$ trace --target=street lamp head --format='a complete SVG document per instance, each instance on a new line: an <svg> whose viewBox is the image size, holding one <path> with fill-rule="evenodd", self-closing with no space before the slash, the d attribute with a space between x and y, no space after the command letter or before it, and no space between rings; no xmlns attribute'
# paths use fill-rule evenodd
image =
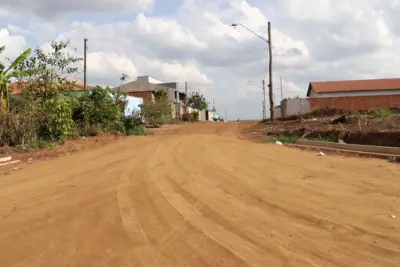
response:
<svg viewBox="0 0 400 267"><path fill-rule="evenodd" d="M231 26L233 27L237 27L239 25L235 23L232 23Z"/></svg>

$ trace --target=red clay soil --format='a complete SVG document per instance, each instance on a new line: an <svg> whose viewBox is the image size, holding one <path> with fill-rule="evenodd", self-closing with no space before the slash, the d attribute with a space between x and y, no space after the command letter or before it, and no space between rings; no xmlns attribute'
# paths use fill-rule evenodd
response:
<svg viewBox="0 0 400 267"><path fill-rule="evenodd" d="M273 144L258 144L241 139L242 123L200 124L174 125L159 129L152 136L124 138L104 146L30 165L22 165L23 169L11 172L7 176L0 174L0 266L12 267L105 266L211 267L220 266L250 267L257 266L316 267L359 266L366 267L398 267L400 260L400 224L400 200L398 194L400 170L397 166L381 160L337 157L317 157L312 153Z"/></svg>
<svg viewBox="0 0 400 267"><path fill-rule="evenodd" d="M333 124L331 120L338 116L318 117L310 117L299 119L287 120L277 120L270 122L260 123L251 127L247 131L247 136L258 141L263 141L268 136L276 137L280 135L289 135L297 137L317 138L320 137L333 137L337 139L341 139L348 143L390 146L400 147L400 115L394 115L387 117L380 117L368 115L354 116L346 116L346 121L343 123Z"/></svg>

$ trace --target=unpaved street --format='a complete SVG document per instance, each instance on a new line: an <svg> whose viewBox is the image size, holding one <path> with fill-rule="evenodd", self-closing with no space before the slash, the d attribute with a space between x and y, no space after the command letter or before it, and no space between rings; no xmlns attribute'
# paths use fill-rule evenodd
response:
<svg viewBox="0 0 400 267"><path fill-rule="evenodd" d="M234 122L171 126L158 130L154 136L126 138L102 147L51 160L23 166L22 170L0 177L0 266L58 267L63 266L98 267L157 266L161 267L232 266L303 266L400 267L400 167L382 160L349 158L335 156L317 157L312 153L269 144L256 144L238 137L240 124Z"/></svg>

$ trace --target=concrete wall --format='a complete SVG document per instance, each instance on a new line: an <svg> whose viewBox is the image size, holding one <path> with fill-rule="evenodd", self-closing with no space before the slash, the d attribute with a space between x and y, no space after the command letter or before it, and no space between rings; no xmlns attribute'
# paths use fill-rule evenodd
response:
<svg viewBox="0 0 400 267"><path fill-rule="evenodd" d="M288 99L283 100L281 104L282 117L287 117L295 115L300 115L308 113L315 109L328 108L333 108L347 110L355 112L364 110L377 109L400 108L400 94L396 95L390 95L368 96L337 97L324 98L310 98Z"/></svg>
<svg viewBox="0 0 400 267"><path fill-rule="evenodd" d="M305 98L297 98L295 99L286 99L282 101L281 106L281 116L286 117L308 113L312 110L311 107L310 102Z"/></svg>
<svg viewBox="0 0 400 267"><path fill-rule="evenodd" d="M276 106L274 109L274 114L275 118L280 118L282 117L281 106Z"/></svg>
<svg viewBox="0 0 400 267"><path fill-rule="evenodd" d="M206 121L206 110L202 110L200 111L199 112L199 121Z"/></svg>

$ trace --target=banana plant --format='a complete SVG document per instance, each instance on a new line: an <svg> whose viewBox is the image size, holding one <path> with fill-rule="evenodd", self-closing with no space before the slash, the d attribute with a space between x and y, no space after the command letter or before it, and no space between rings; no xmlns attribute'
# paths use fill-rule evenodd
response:
<svg viewBox="0 0 400 267"><path fill-rule="evenodd" d="M0 61L0 111L5 112L3 111L8 111L9 96L8 95L8 88L11 81L11 78L14 78L18 76L18 74L14 69L16 66L23 62L29 57L31 53L31 49L29 48L28 48L13 61L7 69L4 64ZM1 47L0 48L0 53L4 52L5 47L3 46Z"/></svg>

